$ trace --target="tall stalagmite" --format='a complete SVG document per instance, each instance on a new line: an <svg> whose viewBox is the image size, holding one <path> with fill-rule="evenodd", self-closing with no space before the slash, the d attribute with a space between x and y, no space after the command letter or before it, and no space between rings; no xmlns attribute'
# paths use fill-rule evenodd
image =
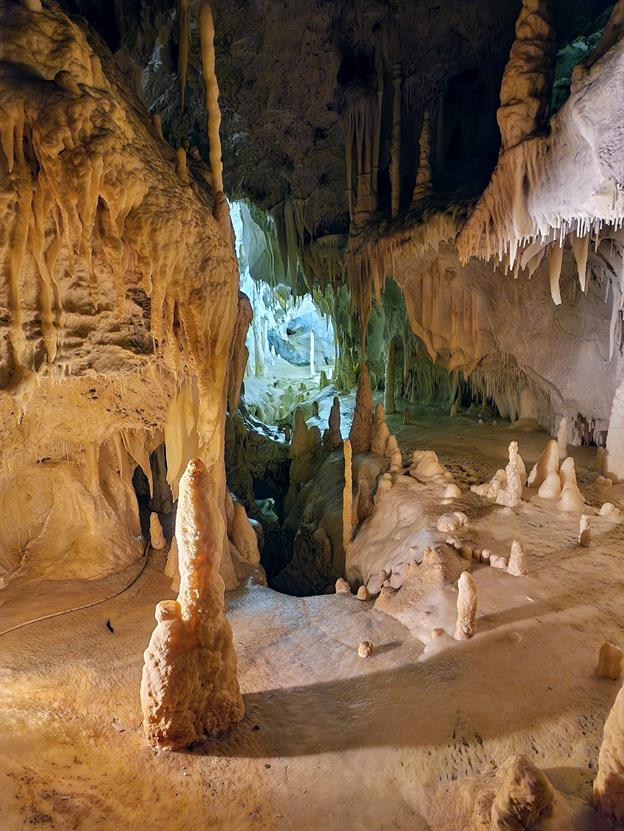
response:
<svg viewBox="0 0 624 831"><path fill-rule="evenodd" d="M360 367L355 407L352 424L349 436L353 453L360 453L371 449L373 418L373 399L368 370L366 364L363 360Z"/></svg>
<svg viewBox="0 0 624 831"><path fill-rule="evenodd" d="M144 731L150 744L173 749L185 747L209 734L220 734L244 716L244 707L236 675L237 659L233 644L231 628L224 615L224 586L219 570L225 535L224 521L216 498L215 485L201 460L192 459L181 480L176 522L176 535L180 576L180 590L176 601L161 601L156 608L156 625L145 653L141 689Z"/></svg>

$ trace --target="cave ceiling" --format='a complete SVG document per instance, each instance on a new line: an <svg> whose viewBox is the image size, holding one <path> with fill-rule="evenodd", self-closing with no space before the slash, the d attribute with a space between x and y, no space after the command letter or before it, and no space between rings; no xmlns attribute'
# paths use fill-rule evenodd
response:
<svg viewBox="0 0 624 831"><path fill-rule="evenodd" d="M427 0L324 2L317 0L215 0L217 67L220 90L225 186L229 196L247 198L263 209L275 211L288 198L294 200L308 240L349 231L349 214L346 190L344 113L355 96L376 96L381 114L377 205L379 218L386 219L390 212L390 148L392 128L393 76L400 78L401 100L400 217L407 212L416 176L418 140L425 110L433 122L434 189L442 202L451 203L480 194L496 163L500 139L496 120L501 76L513 38L519 3L512 0L462 0L452 3ZM93 0L64 0L68 12L84 16L115 54L119 67L150 111L160 113L164 134L172 144L208 159L205 104L201 73L197 2L188 4L190 43L184 108L181 104L178 74L179 35L177 3L163 0L117 0L113 5ZM610 6L602 0L561 0L556 21L560 49L598 29Z"/></svg>

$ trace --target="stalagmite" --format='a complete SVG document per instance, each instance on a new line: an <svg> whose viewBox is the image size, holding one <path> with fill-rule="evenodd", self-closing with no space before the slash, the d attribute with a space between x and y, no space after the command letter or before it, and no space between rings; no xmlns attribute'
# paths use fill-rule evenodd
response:
<svg viewBox="0 0 624 831"><path fill-rule="evenodd" d="M530 473L527 482L528 488L539 488L551 472L558 473L560 456L557 441L551 438Z"/></svg>
<svg viewBox="0 0 624 831"><path fill-rule="evenodd" d="M545 479L540 486L538 490L538 495L543 498L552 499L559 497L561 493L561 481L558 472L554 470L550 470Z"/></svg>
<svg viewBox="0 0 624 831"><path fill-rule="evenodd" d="M340 402L339 398L335 395L332 405L328 421L328 427L323 436L323 444L326 450L330 452L336 450L342 443L341 429L340 425L341 421Z"/></svg>
<svg viewBox="0 0 624 831"><path fill-rule="evenodd" d="M561 494L560 507L562 511L581 513L584 501L577 484L574 460L573 457L569 457L564 460L560 467L559 474L561 485Z"/></svg>
<svg viewBox="0 0 624 831"><path fill-rule="evenodd" d="M180 577L178 559L177 541L174 535L171 541L170 547L168 552L165 570L166 575L171 578L171 589L176 592L179 592L180 584Z"/></svg>
<svg viewBox="0 0 624 831"><path fill-rule="evenodd" d="M545 126L552 83L556 48L556 34L552 24L553 15L551 0L523 0L521 10L516 23L516 38L511 49L509 59L504 71L500 94L501 106L496 114L500 130L503 151L513 147Z"/></svg>
<svg viewBox="0 0 624 831"><path fill-rule="evenodd" d="M347 594L351 594L351 590L348 582L342 578L337 578L335 585L335 591L337 594L342 593Z"/></svg>
<svg viewBox="0 0 624 831"><path fill-rule="evenodd" d="M492 803L490 824L486 827L495 831L516 831L541 827L540 817L550 818L550 811L555 799L554 790L546 776L525 756L517 755L508 759L501 768L501 782Z"/></svg>
<svg viewBox="0 0 624 831"><path fill-rule="evenodd" d="M319 416L319 404L317 400L314 400L311 405L311 417L314 418L318 418Z"/></svg>
<svg viewBox="0 0 624 831"><path fill-rule="evenodd" d="M390 164L391 178L391 216L394 220L398 216L400 204L400 164L401 142L401 103L402 65L398 63L393 66L393 74L392 78L393 92L392 124L390 154L391 158ZM386 412L395 412L386 406Z"/></svg>
<svg viewBox="0 0 624 831"><path fill-rule="evenodd" d="M188 66L189 44L189 0L177 0L178 36L178 59L177 66L180 95L180 110L184 111L185 92Z"/></svg>
<svg viewBox="0 0 624 831"><path fill-rule="evenodd" d="M389 346L386 360L385 373L384 409L387 414L393 414L396 412L395 399L395 378L396 348L394 342L391 342Z"/></svg>
<svg viewBox="0 0 624 831"><path fill-rule="evenodd" d="M457 614L457 619L454 637L457 640L463 640L470 639L474 634L476 630L477 606L476 586L474 580L470 574L466 571L461 574L458 583Z"/></svg>
<svg viewBox="0 0 624 831"><path fill-rule="evenodd" d="M506 478L506 487L497 494L496 499L497 504L503 505L509 507L515 507L519 505L522 500L523 482L526 475L526 470L518 452L518 442L512 441L509 446L509 461L505 470Z"/></svg>
<svg viewBox="0 0 624 831"><path fill-rule="evenodd" d="M606 819L619 825L624 822L624 687L621 687L605 723L603 739L600 749L598 763L598 771L593 788L594 805L597 809Z"/></svg>
<svg viewBox="0 0 624 831"><path fill-rule="evenodd" d="M365 601L369 600L369 593L365 585L359 587L356 596L358 600Z"/></svg>
<svg viewBox="0 0 624 831"><path fill-rule="evenodd" d="M150 541L151 547L155 550L162 550L166 545L166 541L158 515L156 512L151 512L150 517Z"/></svg>
<svg viewBox="0 0 624 831"><path fill-rule="evenodd" d="M595 675L613 680L617 680L621 678L622 670L622 661L623 653L621 649L609 642L605 642L600 646L598 663Z"/></svg>
<svg viewBox="0 0 624 831"><path fill-rule="evenodd" d="M360 643L358 647L358 653L359 657L366 658L373 656L374 652L374 647L372 641L365 640Z"/></svg>
<svg viewBox="0 0 624 831"><path fill-rule="evenodd" d="M354 414L349 437L354 454L368 451L371 447L373 418L373 400L368 371L366 364L362 362L360 367Z"/></svg>
<svg viewBox="0 0 624 831"><path fill-rule="evenodd" d="M462 494L461 490L458 485L454 483L449 483L445 488L443 495L444 499L457 499L461 498Z"/></svg>
<svg viewBox="0 0 624 831"><path fill-rule="evenodd" d="M230 535L233 543L244 562L250 566L257 566L260 562L260 556L258 544L258 537L248 517L244 507L241 503L238 502L234 503L234 510Z"/></svg>
<svg viewBox="0 0 624 831"><path fill-rule="evenodd" d="M188 183L189 179L187 164L186 152L183 147L178 147L176 151L177 161L176 171L179 177L184 183Z"/></svg>
<svg viewBox="0 0 624 831"><path fill-rule="evenodd" d="M371 452L381 455L386 455L386 448L390 434L389 429L385 420L385 413L382 405L378 403L375 409L374 421L372 431L371 448Z"/></svg>
<svg viewBox="0 0 624 831"><path fill-rule="evenodd" d="M559 423L557 437L557 442L559 454L559 459L562 460L567 457L567 448L569 439L568 434L568 421L567 417L562 417Z"/></svg>
<svg viewBox="0 0 624 831"><path fill-rule="evenodd" d="M395 435L391 433L388 437L385 450L385 454L389 460L391 472L400 472L402 469L402 454Z"/></svg>
<svg viewBox="0 0 624 831"><path fill-rule="evenodd" d="M524 547L519 541L513 540L512 542L510 555L507 568L508 573L515 576L528 576L528 569Z"/></svg>
<svg viewBox="0 0 624 831"><path fill-rule="evenodd" d="M591 518L586 515L581 515L579 530L579 542L582 547L590 547L592 537Z"/></svg>
<svg viewBox="0 0 624 831"><path fill-rule="evenodd" d="M403 411L403 425L409 425L411 422L410 412L408 407L405 407Z"/></svg>
<svg viewBox="0 0 624 831"><path fill-rule="evenodd" d="M351 541L353 524L352 526L353 499L352 484L352 448L350 439L345 439L343 443L344 463L344 483L343 494L342 517L342 541L344 551L346 551Z"/></svg>
<svg viewBox="0 0 624 831"><path fill-rule="evenodd" d="M222 733L244 716L244 707L236 676L237 662L230 626L224 615L224 588L219 569L225 535L225 526L217 502L214 483L200 459L192 459L181 479L176 522L176 537L179 549L180 590L176 601L160 601L156 608L157 624L145 653L141 689L144 731L150 744L174 749L185 747L206 735Z"/></svg>
<svg viewBox="0 0 624 831"><path fill-rule="evenodd" d="M152 113L151 119L156 133L158 137L161 141L164 141L162 130L161 116L157 113Z"/></svg>
<svg viewBox="0 0 624 831"><path fill-rule="evenodd" d="M430 156L431 154L431 128L429 112L425 111L423 116L423 120L419 140L419 163L410 207L414 209L432 193L432 176Z"/></svg>

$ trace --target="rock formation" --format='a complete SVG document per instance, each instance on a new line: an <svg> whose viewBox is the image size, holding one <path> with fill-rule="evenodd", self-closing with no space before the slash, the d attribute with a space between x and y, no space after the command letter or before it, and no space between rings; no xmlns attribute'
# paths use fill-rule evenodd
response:
<svg viewBox="0 0 624 831"><path fill-rule="evenodd" d="M164 536L162 527L157 512L151 512L150 517L150 541L151 547L155 550L160 550L166 546L166 540Z"/></svg>
<svg viewBox="0 0 624 831"><path fill-rule="evenodd" d="M466 571L461 574L458 583L457 614L457 619L454 637L457 640L463 640L470 639L474 634L476 630L477 604L476 586L473 577Z"/></svg>
<svg viewBox="0 0 624 831"><path fill-rule="evenodd" d="M368 370L365 362L361 362L360 366L355 408L349 437L354 455L355 454L370 450L372 441L373 413L373 401Z"/></svg>
<svg viewBox="0 0 624 831"><path fill-rule="evenodd" d="M609 821L618 824L624 823L624 688L621 687L605 723L603 740L600 749L598 764L598 771L593 787L594 803L598 811Z"/></svg>
<svg viewBox="0 0 624 831"><path fill-rule="evenodd" d="M518 540L513 540L507 568L508 573L515 576L527 576L529 572L523 545Z"/></svg>
<svg viewBox="0 0 624 831"><path fill-rule="evenodd" d="M517 507L521 501L524 482L526 478L526 469L522 460L518 452L518 442L512 441L509 446L509 462L505 470L506 480L506 485L496 496L496 503L502 505L509 507Z"/></svg>
<svg viewBox="0 0 624 831"><path fill-rule="evenodd" d="M244 716L244 708L236 676L237 662L230 626L224 616L224 585L219 573L225 530L215 491L215 485L200 459L192 459L181 480L176 523L180 576L180 590L176 601L160 601L156 608L157 624L145 653L141 689L144 731L151 745L173 749L185 747L209 734L221 734Z"/></svg>
<svg viewBox="0 0 624 831"><path fill-rule="evenodd" d="M342 438L340 426L341 417L340 408L340 400L336 395L333 400L328 422L328 427L323 436L323 445L327 451L331 452L339 448L342 443Z"/></svg>
<svg viewBox="0 0 624 831"><path fill-rule="evenodd" d="M592 538L591 519L588 515L582 515L580 519L579 532L579 544L584 547L589 547Z"/></svg>
<svg viewBox="0 0 624 831"><path fill-rule="evenodd" d="M596 669L596 676L601 677L608 678L612 680L617 680L621 678L622 670L622 660L623 654L622 650L609 642L605 642L600 646L598 665Z"/></svg>

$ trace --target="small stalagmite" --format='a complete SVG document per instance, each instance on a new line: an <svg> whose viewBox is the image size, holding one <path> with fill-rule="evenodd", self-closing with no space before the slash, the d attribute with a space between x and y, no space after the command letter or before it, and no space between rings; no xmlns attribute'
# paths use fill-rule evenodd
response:
<svg viewBox="0 0 624 831"><path fill-rule="evenodd" d="M458 583L457 614L457 619L454 637L457 640L463 640L470 639L474 634L476 630L477 606L477 600L476 585L471 575L467 572L463 572L460 577Z"/></svg>
<svg viewBox="0 0 624 831"><path fill-rule="evenodd" d="M579 542L582 547L590 547L592 537L591 518L586 515L581 515L579 530Z"/></svg>
<svg viewBox="0 0 624 831"><path fill-rule="evenodd" d="M560 509L567 512L581 513L584 501L577 483L574 459L568 456L560 466L559 474L561 486L561 490Z"/></svg>
<svg viewBox="0 0 624 831"><path fill-rule="evenodd" d="M616 680L621 679L622 669L622 663L623 651L616 646L608 642L604 642L600 647L598 664L596 671L596 676Z"/></svg>
<svg viewBox="0 0 624 831"><path fill-rule="evenodd" d="M510 555L507 568L508 573L514 576L527 576L529 572L528 571L526 556L523 545L518 540L513 540L512 542Z"/></svg>
<svg viewBox="0 0 624 831"><path fill-rule="evenodd" d="M403 425L409 425L411 422L411 418L410 411L408 407L405 407L403 411Z"/></svg>
<svg viewBox="0 0 624 831"><path fill-rule="evenodd" d="M605 723L602 743L600 749L598 763L598 771L593 788L594 804L596 808L608 821L616 823L618 828L624 821L624 687L621 687Z"/></svg>
<svg viewBox="0 0 624 831"><path fill-rule="evenodd" d="M547 473L546 477L538 489L538 494L541 498L552 499L559 497L561 494L561 482L558 473L554 470L552 470Z"/></svg>
<svg viewBox="0 0 624 831"><path fill-rule="evenodd" d="M335 586L335 590L336 594L342 593L347 594L351 594L351 589L348 582L343 578L337 578Z"/></svg>
<svg viewBox="0 0 624 831"><path fill-rule="evenodd" d="M371 450L373 421L373 399L368 370L366 365L363 361L360 366L359 376L355 407L352 424L349 437L354 455L355 454Z"/></svg>
<svg viewBox="0 0 624 831"><path fill-rule="evenodd" d="M191 459L180 482L176 526L179 557L180 589L177 600L158 602L156 609L157 623L144 656L141 692L144 732L150 744L170 749L183 748L209 734L221 734L244 716L244 707L237 679L237 659L230 626L224 615L224 586L219 570L225 535L225 528L212 479L201 459Z"/></svg>
<svg viewBox="0 0 624 831"><path fill-rule="evenodd" d="M550 439L546 446L530 473L528 478L527 485L530 488L539 488L546 480L551 473L557 474L559 469L559 448L556 440Z"/></svg>
<svg viewBox="0 0 624 831"><path fill-rule="evenodd" d="M402 454L395 435L391 434L388 438L385 451L385 455L389 459L391 472L400 472L402 469Z"/></svg>
<svg viewBox="0 0 624 831"><path fill-rule="evenodd" d="M495 503L509 507L516 507L522 502L522 494L524 481L526 477L526 469L518 451L518 445L516 441L512 441L509 446L509 461L505 469L506 477L506 487L497 494Z"/></svg>
<svg viewBox="0 0 624 831"><path fill-rule="evenodd" d="M340 403L339 398L335 395L332 405L328 421L328 426L323 435L323 445L327 451L331 452L339 448L342 443L341 428L340 429L341 420Z"/></svg>
<svg viewBox="0 0 624 831"><path fill-rule="evenodd" d="M360 643L358 649L358 653L359 657L367 658L372 656L374 653L374 647L371 641L365 640Z"/></svg>
<svg viewBox="0 0 624 831"><path fill-rule="evenodd" d="M166 545L166 541L158 515L156 512L151 512L150 517L150 541L151 547L155 550L162 550Z"/></svg>
<svg viewBox="0 0 624 831"><path fill-rule="evenodd" d="M371 451L380 455L386 455L388 441L390 434L388 426L385 420L385 414L383 405L379 402L376 406L373 426L372 430Z"/></svg>
<svg viewBox="0 0 624 831"><path fill-rule="evenodd" d="M359 587L356 596L358 600L365 601L369 601L369 593L365 585Z"/></svg>

